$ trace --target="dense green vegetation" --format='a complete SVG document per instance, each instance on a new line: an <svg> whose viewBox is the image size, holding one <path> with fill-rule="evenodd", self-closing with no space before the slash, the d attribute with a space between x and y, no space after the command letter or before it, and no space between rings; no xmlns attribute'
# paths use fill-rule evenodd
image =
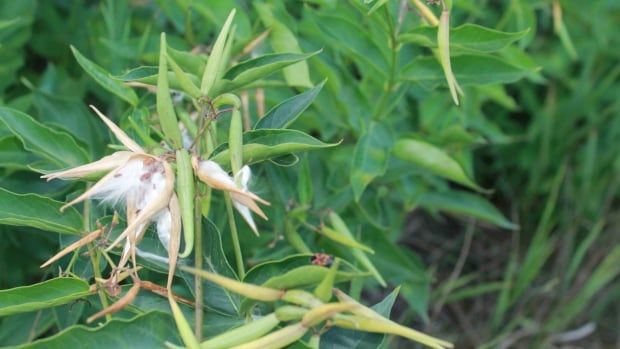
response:
<svg viewBox="0 0 620 349"><path fill-rule="evenodd" d="M488 1L352 0L262 1L168 0L146 1L25 0L0 3L0 346L27 348L86 347L90 348L229 347L248 342L247 348L410 348L416 346L471 348L618 347L620 238L618 216L620 125L620 49L620 4L615 0L518 0ZM45 263L63 248L67 253Z"/></svg>

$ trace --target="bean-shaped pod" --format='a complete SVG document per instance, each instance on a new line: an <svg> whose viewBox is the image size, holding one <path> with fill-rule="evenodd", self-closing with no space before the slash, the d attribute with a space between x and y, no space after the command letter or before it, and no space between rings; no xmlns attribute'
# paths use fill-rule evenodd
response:
<svg viewBox="0 0 620 349"><path fill-rule="evenodd" d="M156 107L160 123L162 130L168 141L175 149L182 148L182 139L172 101L170 94L166 53L166 38L165 33L161 33L158 77L157 82Z"/></svg>
<svg viewBox="0 0 620 349"><path fill-rule="evenodd" d="M252 341L265 335L273 330L280 322L280 321L274 312L259 319L255 320L216 336L200 344L200 349L226 349L238 345Z"/></svg>
<svg viewBox="0 0 620 349"><path fill-rule="evenodd" d="M194 212L195 186L193 170L189 153L184 149L176 150L177 177L176 175L176 192L179 200L183 229L183 233L185 244L184 250L180 255L181 258L185 258L191 254L194 246Z"/></svg>

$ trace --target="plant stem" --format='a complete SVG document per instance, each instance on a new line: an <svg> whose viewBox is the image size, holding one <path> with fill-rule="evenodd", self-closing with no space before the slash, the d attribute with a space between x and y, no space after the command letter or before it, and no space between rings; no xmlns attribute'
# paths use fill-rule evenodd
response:
<svg viewBox="0 0 620 349"><path fill-rule="evenodd" d="M230 194L226 193L225 195L225 200L229 222L230 229L231 233L231 237L233 245L237 267L238 275L240 279L243 279L245 275L245 271L242 254L239 241L238 234L234 217L233 213L232 202Z"/></svg>
<svg viewBox="0 0 620 349"><path fill-rule="evenodd" d="M202 270L203 261L202 252L202 218L201 197L199 193L195 198L194 226L195 234L194 257L194 265L197 270ZM196 274L195 279L195 336L198 341L201 341L202 337L203 312L202 308L203 300L203 280ZM199 188L198 183L196 183L196 188Z"/></svg>
<svg viewBox="0 0 620 349"><path fill-rule="evenodd" d="M396 80L396 73L398 57L398 53L397 49L398 45L397 30L393 22L387 6L384 6L384 10L390 34L389 42L391 54L391 60L389 70L389 75L386 87L381 96L381 97L373 114L372 119L376 121L380 121L387 115L389 111L386 107L387 102L391 93L394 88Z"/></svg>
<svg viewBox="0 0 620 349"><path fill-rule="evenodd" d="M91 262L95 279L102 279L102 275L99 269L99 251L95 249L93 242L87 244L88 252ZM90 201L86 200L84 203L83 216L83 228L85 232L90 231ZM107 298L104 292L101 288L97 287L97 292L100 299L103 310L109 306ZM110 321L112 318L110 314L105 314L106 321ZM91 186L88 184L87 189Z"/></svg>

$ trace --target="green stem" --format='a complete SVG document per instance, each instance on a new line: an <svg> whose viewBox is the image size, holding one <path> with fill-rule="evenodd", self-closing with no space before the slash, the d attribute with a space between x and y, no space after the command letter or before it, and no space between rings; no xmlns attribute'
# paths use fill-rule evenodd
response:
<svg viewBox="0 0 620 349"><path fill-rule="evenodd" d="M95 279L102 279L102 275L99 269L99 251L95 249L93 242L87 244L88 252L91 262ZM83 215L83 228L85 232L90 231L90 201L86 200L84 204ZM97 287L97 292L100 299L103 310L109 306L107 298L102 288ZM106 321L110 321L112 318L110 314L105 314ZM88 184L87 189L91 186Z"/></svg>
<svg viewBox="0 0 620 349"><path fill-rule="evenodd" d="M229 193L225 193L225 200L229 222L230 229L231 233L231 237L233 245L237 267L238 275L241 280L245 277L245 271L241 249L238 234L234 217L233 212L233 207L231 198Z"/></svg>
<svg viewBox="0 0 620 349"><path fill-rule="evenodd" d="M390 33L390 42L389 42L391 53L391 62L388 80L386 88L383 92L372 117L373 120L378 121L384 118L388 113L390 111L385 108L389 97L395 85L396 80L397 56L397 51L398 41L396 29L389 13L388 6L383 6Z"/></svg>
<svg viewBox="0 0 620 349"><path fill-rule="evenodd" d="M195 202L195 211L194 215L195 219L194 223L195 233L194 260L195 261L194 265L197 270L202 270L203 261L202 254L202 212L200 195L196 195ZM198 341L201 341L202 337L202 327L204 315L202 308L203 298L203 281L196 273L195 280L195 336ZM195 188L199 188L197 182Z"/></svg>

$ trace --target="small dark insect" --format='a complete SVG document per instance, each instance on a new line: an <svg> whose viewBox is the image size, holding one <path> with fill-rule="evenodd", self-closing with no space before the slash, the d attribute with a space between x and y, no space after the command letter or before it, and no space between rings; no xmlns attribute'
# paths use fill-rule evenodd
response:
<svg viewBox="0 0 620 349"><path fill-rule="evenodd" d="M334 259L331 255L324 253L315 253L311 258L311 262L312 264L326 267L330 267L332 264Z"/></svg>

